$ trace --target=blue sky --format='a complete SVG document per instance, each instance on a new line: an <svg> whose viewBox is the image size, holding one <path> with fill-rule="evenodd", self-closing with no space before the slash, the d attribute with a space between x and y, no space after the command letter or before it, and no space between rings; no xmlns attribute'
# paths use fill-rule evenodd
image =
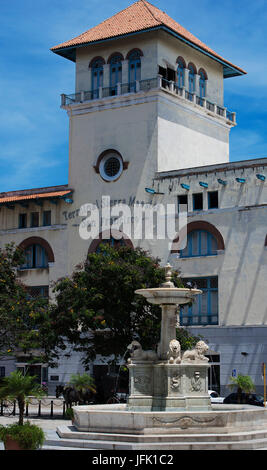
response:
<svg viewBox="0 0 267 470"><path fill-rule="evenodd" d="M74 63L60 57L50 51L50 47L76 36L128 6L132 2L128 0L101 1L93 0L10 0L0 0L0 31L1 51L0 74L0 98L1 102L0 121L0 192L28 188L65 184L68 180L68 119L65 111L60 109L60 93L68 94L74 92ZM151 3L163 10L219 54L247 71L247 76L225 79L225 105L231 110L237 112L238 126L232 130L230 140L230 161L267 157L267 134L266 130L267 112L267 0L170 0L153 0Z"/></svg>

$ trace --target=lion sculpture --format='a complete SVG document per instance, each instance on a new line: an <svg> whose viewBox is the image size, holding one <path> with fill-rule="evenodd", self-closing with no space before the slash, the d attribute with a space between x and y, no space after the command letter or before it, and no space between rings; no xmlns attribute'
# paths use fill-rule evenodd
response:
<svg viewBox="0 0 267 470"><path fill-rule="evenodd" d="M155 351L151 350L143 350L141 345L138 341L134 340L129 344L127 348L130 352L131 359L128 359L128 363L132 363L132 360L143 361L153 361L158 360L158 357Z"/></svg>
<svg viewBox="0 0 267 470"><path fill-rule="evenodd" d="M175 339L174 339L170 341L169 345L169 349L167 355L170 364L171 363L180 363L181 361L181 347L179 341L178 341Z"/></svg>
<svg viewBox="0 0 267 470"><path fill-rule="evenodd" d="M207 344L203 341L199 341L196 345L194 349L190 350L184 352L182 359L182 362L193 362L191 361L198 362L208 362L209 360L208 358L203 355L208 351L209 348Z"/></svg>

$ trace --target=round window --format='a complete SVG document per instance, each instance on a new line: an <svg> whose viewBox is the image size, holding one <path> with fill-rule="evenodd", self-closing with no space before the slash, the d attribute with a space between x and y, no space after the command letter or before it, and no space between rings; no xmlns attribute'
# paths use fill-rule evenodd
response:
<svg viewBox="0 0 267 470"><path fill-rule="evenodd" d="M113 181L117 179L121 174L123 169L123 164L122 159L119 154L118 154L114 152L110 152L105 154L101 160L99 166L99 171L102 178L107 181Z"/></svg>

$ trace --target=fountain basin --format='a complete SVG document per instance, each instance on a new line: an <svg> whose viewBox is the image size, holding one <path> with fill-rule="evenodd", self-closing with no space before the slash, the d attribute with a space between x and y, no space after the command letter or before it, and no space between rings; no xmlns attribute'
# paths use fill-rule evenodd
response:
<svg viewBox="0 0 267 470"><path fill-rule="evenodd" d="M97 433L105 435L107 440L110 433L113 440L119 439L123 441L128 440L135 442L158 442L161 435L161 441L168 442L175 442L175 439L184 434L192 434L233 433L257 430L263 429L267 430L267 410L259 407L248 405L212 405L210 411L151 412L139 411L129 411L126 404L116 404L112 405L93 405L77 406L73 407L74 413L74 426L78 432L89 432L96 435L97 440Z"/></svg>
<svg viewBox="0 0 267 470"><path fill-rule="evenodd" d="M155 288L139 289L134 292L145 297L148 302L153 304L162 305L181 305L186 304L193 300L194 297L202 293L202 291L198 289L177 288L173 287L163 287L159 288Z"/></svg>
<svg viewBox="0 0 267 470"><path fill-rule="evenodd" d="M212 405L210 411L148 412L129 411L126 404L115 404L113 405L98 405L74 406L74 426L63 425L58 427L57 430L62 448L72 446L77 449L128 450L146 451L151 449L156 451L189 450L234 450L267 449L267 409L249 405Z"/></svg>

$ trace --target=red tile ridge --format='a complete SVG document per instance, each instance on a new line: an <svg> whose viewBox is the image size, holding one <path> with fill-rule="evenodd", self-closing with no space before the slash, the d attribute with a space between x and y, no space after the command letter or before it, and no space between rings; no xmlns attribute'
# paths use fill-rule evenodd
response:
<svg viewBox="0 0 267 470"><path fill-rule="evenodd" d="M73 47L93 43L100 40L111 39L120 36L160 26L165 26L188 41L220 60L246 74L246 72L222 57L165 13L150 3L146 0L140 0L130 5L125 9L119 12L78 36L51 48L52 51L57 52L57 50L73 46Z"/></svg>
<svg viewBox="0 0 267 470"><path fill-rule="evenodd" d="M8 194L7 192L4 196L0 194L0 203L7 203L11 202L29 200L45 198L50 197L57 197L64 196L70 193L72 190L68 189L70 190L53 191L49 191L38 193L27 194L23 194L17 195L13 193L13 194L6 195Z"/></svg>

